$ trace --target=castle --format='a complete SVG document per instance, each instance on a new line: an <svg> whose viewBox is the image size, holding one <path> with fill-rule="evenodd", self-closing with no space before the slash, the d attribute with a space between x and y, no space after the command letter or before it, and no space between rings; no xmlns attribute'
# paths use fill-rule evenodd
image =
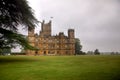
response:
<svg viewBox="0 0 120 80"><path fill-rule="evenodd" d="M38 50L34 51L36 50L27 50L27 53L25 54L30 55L74 55L75 53L75 42L74 29L68 29L68 36L65 36L63 32L59 32L59 34L54 36L51 35L51 30L52 32L51 27L51 21L50 21L47 23L45 23L44 19L42 23L41 21L41 30L39 34L39 35L34 33L34 29L31 31L28 30L28 40L30 44L30 45L34 46L38 48Z"/></svg>

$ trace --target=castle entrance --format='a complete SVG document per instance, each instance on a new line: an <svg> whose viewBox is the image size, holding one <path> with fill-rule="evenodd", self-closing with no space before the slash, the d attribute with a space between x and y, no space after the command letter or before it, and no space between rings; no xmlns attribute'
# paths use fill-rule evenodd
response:
<svg viewBox="0 0 120 80"><path fill-rule="evenodd" d="M46 55L46 51L44 51L44 55Z"/></svg>

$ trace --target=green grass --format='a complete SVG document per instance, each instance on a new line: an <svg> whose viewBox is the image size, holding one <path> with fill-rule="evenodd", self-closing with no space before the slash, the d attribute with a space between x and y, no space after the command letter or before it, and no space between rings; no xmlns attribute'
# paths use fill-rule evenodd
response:
<svg viewBox="0 0 120 80"><path fill-rule="evenodd" d="M102 56L91 56L85 55L87 56L0 56L0 80L120 80L120 56L110 56L106 55Z"/></svg>

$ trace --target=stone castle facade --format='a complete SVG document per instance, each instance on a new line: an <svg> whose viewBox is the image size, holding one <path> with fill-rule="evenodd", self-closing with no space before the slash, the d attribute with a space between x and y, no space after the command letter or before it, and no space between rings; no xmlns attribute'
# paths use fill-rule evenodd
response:
<svg viewBox="0 0 120 80"><path fill-rule="evenodd" d="M51 21L50 21L47 23L46 24L44 20L41 24L41 30L39 34L40 35L38 35L34 33L34 30L30 31L28 31L28 38L30 45L34 46L38 48L39 49L35 51L33 50L29 50L27 51L27 55L74 55L75 53L75 40L74 29L68 29L68 36L65 36L63 32L59 32L59 34L54 36L51 35L51 30L52 32L51 27Z"/></svg>

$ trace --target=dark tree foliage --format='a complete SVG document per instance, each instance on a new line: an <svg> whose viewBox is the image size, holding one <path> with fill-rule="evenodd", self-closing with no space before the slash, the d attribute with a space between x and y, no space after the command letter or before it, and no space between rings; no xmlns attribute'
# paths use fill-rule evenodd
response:
<svg viewBox="0 0 120 80"><path fill-rule="evenodd" d="M8 29L16 31L17 29L17 25L21 24L25 25L25 26L30 28L30 29L34 28L34 27L37 22L36 18L33 16L33 13L31 7L29 7L26 0L0 0L0 27L3 28L8 28Z"/></svg>
<svg viewBox="0 0 120 80"><path fill-rule="evenodd" d="M29 45L27 40L24 35L15 33L11 31L3 29L0 29L0 32L5 35L4 36L3 41L1 38L0 42L1 41L0 43L3 43L1 44L0 45L1 46L3 47L1 48L6 48L15 47L16 44L20 44L23 48L24 46L24 49L33 49L35 48Z"/></svg>
<svg viewBox="0 0 120 80"><path fill-rule="evenodd" d="M25 49L29 48L28 49L34 48L33 47L29 45L27 40L26 37L20 34L18 34L18 25L21 25L22 28L24 24L25 28L30 30L34 29L34 27L38 22L36 18L35 18L32 10L30 6L29 6L27 1L25 0L0 0L0 49L4 48L8 48L15 47L15 44L19 44L25 48Z"/></svg>
<svg viewBox="0 0 120 80"><path fill-rule="evenodd" d="M95 55L100 55L100 53L98 49L97 48L94 52Z"/></svg>
<svg viewBox="0 0 120 80"><path fill-rule="evenodd" d="M81 46L80 41L77 37L75 40L75 54L84 54L81 50L82 48L82 44Z"/></svg>

